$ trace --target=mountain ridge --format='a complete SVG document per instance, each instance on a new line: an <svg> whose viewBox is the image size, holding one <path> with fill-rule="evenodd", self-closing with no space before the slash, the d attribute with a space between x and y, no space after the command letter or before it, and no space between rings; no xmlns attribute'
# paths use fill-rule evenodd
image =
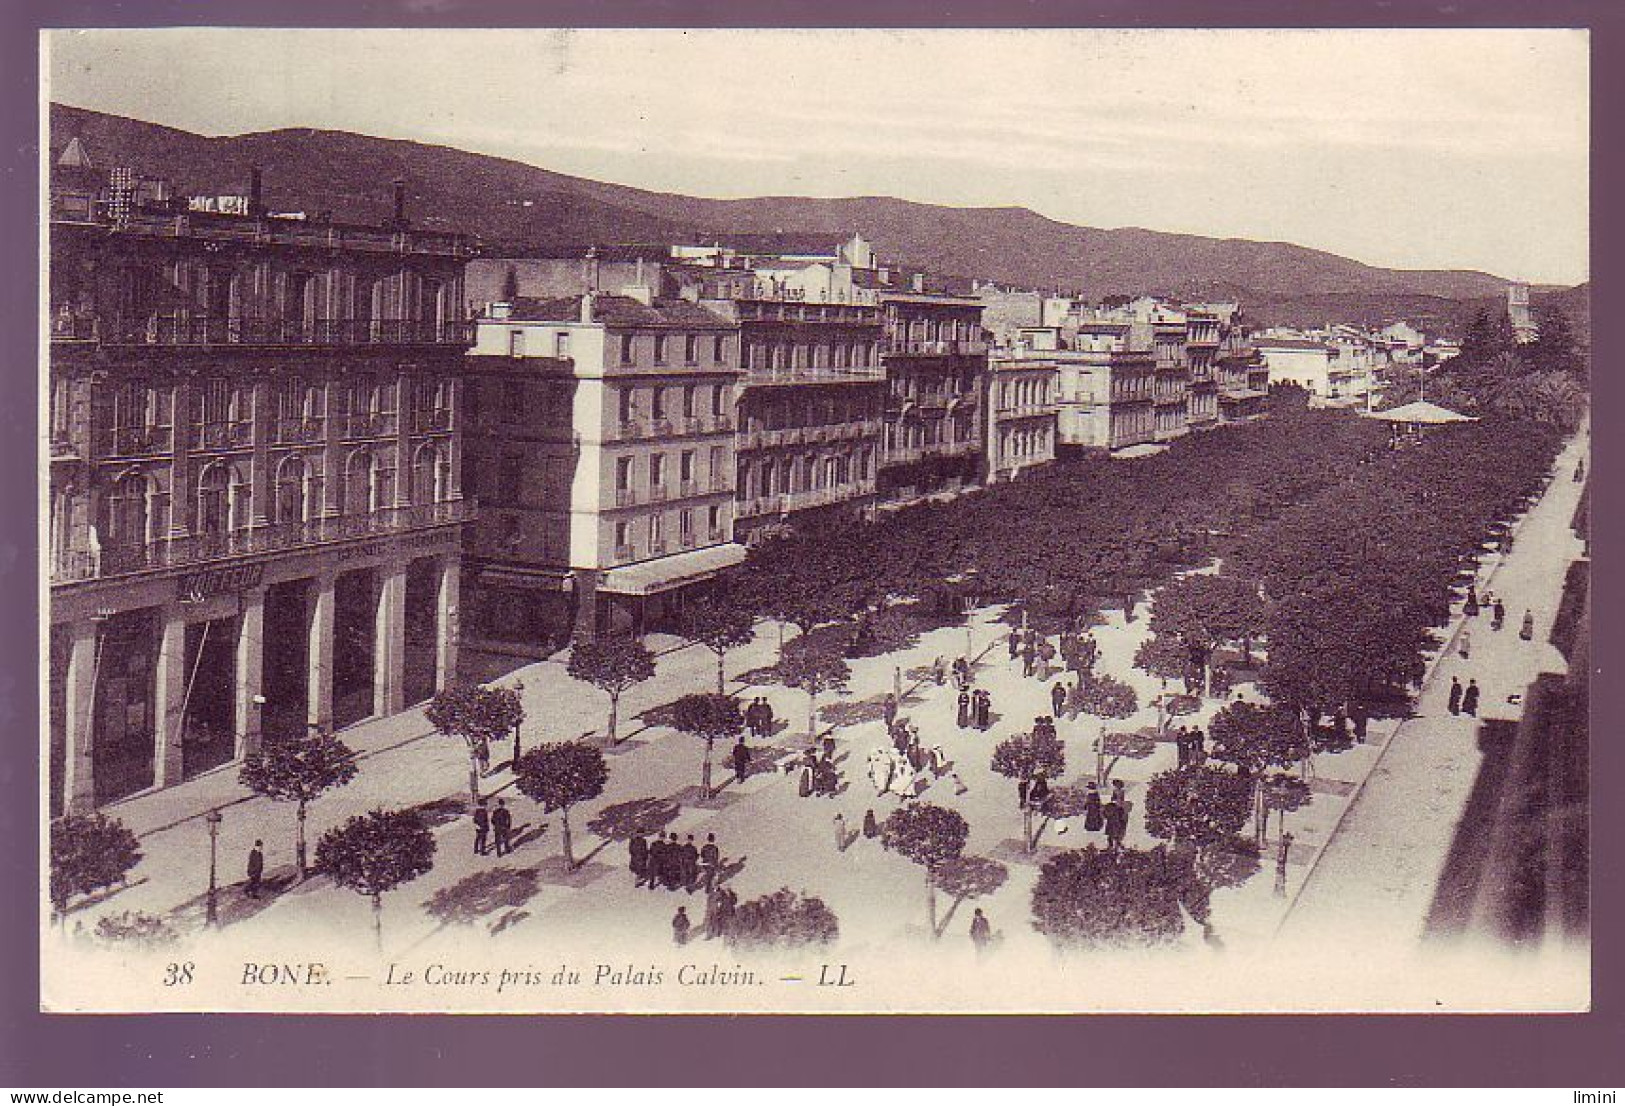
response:
<svg viewBox="0 0 1625 1106"><path fill-rule="evenodd" d="M321 128L285 128L216 137L54 102L50 108L53 151L77 134L98 165L123 164L199 195L244 192L251 165L262 167L266 201L273 210L331 211L339 219L377 222L389 215L392 180L408 181L409 215L424 225L465 231L503 249L545 252L573 251L595 243L708 240L763 233L864 234L887 261L1008 285L1060 289L1092 297L1146 291L1199 296L1220 292L1257 303L1308 296L1378 300L1411 297L1461 301L1504 295L1505 278L1473 270L1389 270L1288 242L1212 237L1138 227L1098 228L1062 222L1023 206L955 207L886 196L824 198L780 196L722 199L659 192L574 176L511 159L430 143Z"/></svg>

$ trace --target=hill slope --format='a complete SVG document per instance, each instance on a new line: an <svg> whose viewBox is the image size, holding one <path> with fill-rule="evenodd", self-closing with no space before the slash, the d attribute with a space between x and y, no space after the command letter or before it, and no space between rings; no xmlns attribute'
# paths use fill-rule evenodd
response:
<svg viewBox="0 0 1625 1106"><path fill-rule="evenodd" d="M952 208L883 197L827 199L784 197L720 200L661 193L569 176L522 163L444 147L333 131L291 129L214 138L54 103L51 107L53 149L78 134L98 165L125 164L199 194L241 194L252 165L263 167L266 202L275 209L330 211L339 219L378 221L388 214L392 179L407 180L411 217L427 225L465 230L490 242L548 250L576 250L588 244L791 231L848 234L859 229L888 258L950 274L1026 286L1066 288L1096 297L1116 292L1160 291L1195 296L1229 296L1254 301L1311 296L1478 298L1501 295L1505 280L1479 271L1392 271L1287 243L1211 238L1133 228L1098 229L1057 222L1024 208Z"/></svg>

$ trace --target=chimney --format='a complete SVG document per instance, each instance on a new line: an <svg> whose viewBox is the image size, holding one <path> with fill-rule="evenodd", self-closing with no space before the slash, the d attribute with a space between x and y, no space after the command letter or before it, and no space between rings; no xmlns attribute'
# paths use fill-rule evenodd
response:
<svg viewBox="0 0 1625 1106"><path fill-rule="evenodd" d="M580 312L579 321L584 324L594 324L594 306L595 290L589 290L582 295L580 301Z"/></svg>
<svg viewBox="0 0 1625 1106"><path fill-rule="evenodd" d="M396 178L393 183L393 226L397 228L403 228L407 225L406 218L406 183L404 179Z"/></svg>
<svg viewBox="0 0 1625 1106"><path fill-rule="evenodd" d="M248 204L248 215L255 217L262 215L264 211L262 200L262 169L258 166L252 166L250 170Z"/></svg>
<svg viewBox="0 0 1625 1106"><path fill-rule="evenodd" d="M597 251L595 246L589 248L584 256L583 269L583 276L584 292L593 293L598 291L600 287L600 265Z"/></svg>

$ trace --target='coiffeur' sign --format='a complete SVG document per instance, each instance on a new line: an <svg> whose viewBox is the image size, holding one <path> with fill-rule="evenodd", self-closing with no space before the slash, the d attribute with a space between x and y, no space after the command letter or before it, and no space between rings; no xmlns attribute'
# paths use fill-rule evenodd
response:
<svg viewBox="0 0 1625 1106"><path fill-rule="evenodd" d="M216 595L235 593L259 586L263 578L264 563L254 563L241 565L209 569L186 575L178 580L179 599L183 602L198 602Z"/></svg>

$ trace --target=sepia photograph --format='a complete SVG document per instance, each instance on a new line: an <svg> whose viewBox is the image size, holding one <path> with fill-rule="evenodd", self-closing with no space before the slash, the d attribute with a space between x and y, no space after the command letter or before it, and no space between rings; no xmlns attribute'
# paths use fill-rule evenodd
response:
<svg viewBox="0 0 1625 1106"><path fill-rule="evenodd" d="M40 1009L50 1013L1575 1013L1590 1010L1590 35L1583 29L191 29L46 30L40 35L38 456Z"/></svg>

